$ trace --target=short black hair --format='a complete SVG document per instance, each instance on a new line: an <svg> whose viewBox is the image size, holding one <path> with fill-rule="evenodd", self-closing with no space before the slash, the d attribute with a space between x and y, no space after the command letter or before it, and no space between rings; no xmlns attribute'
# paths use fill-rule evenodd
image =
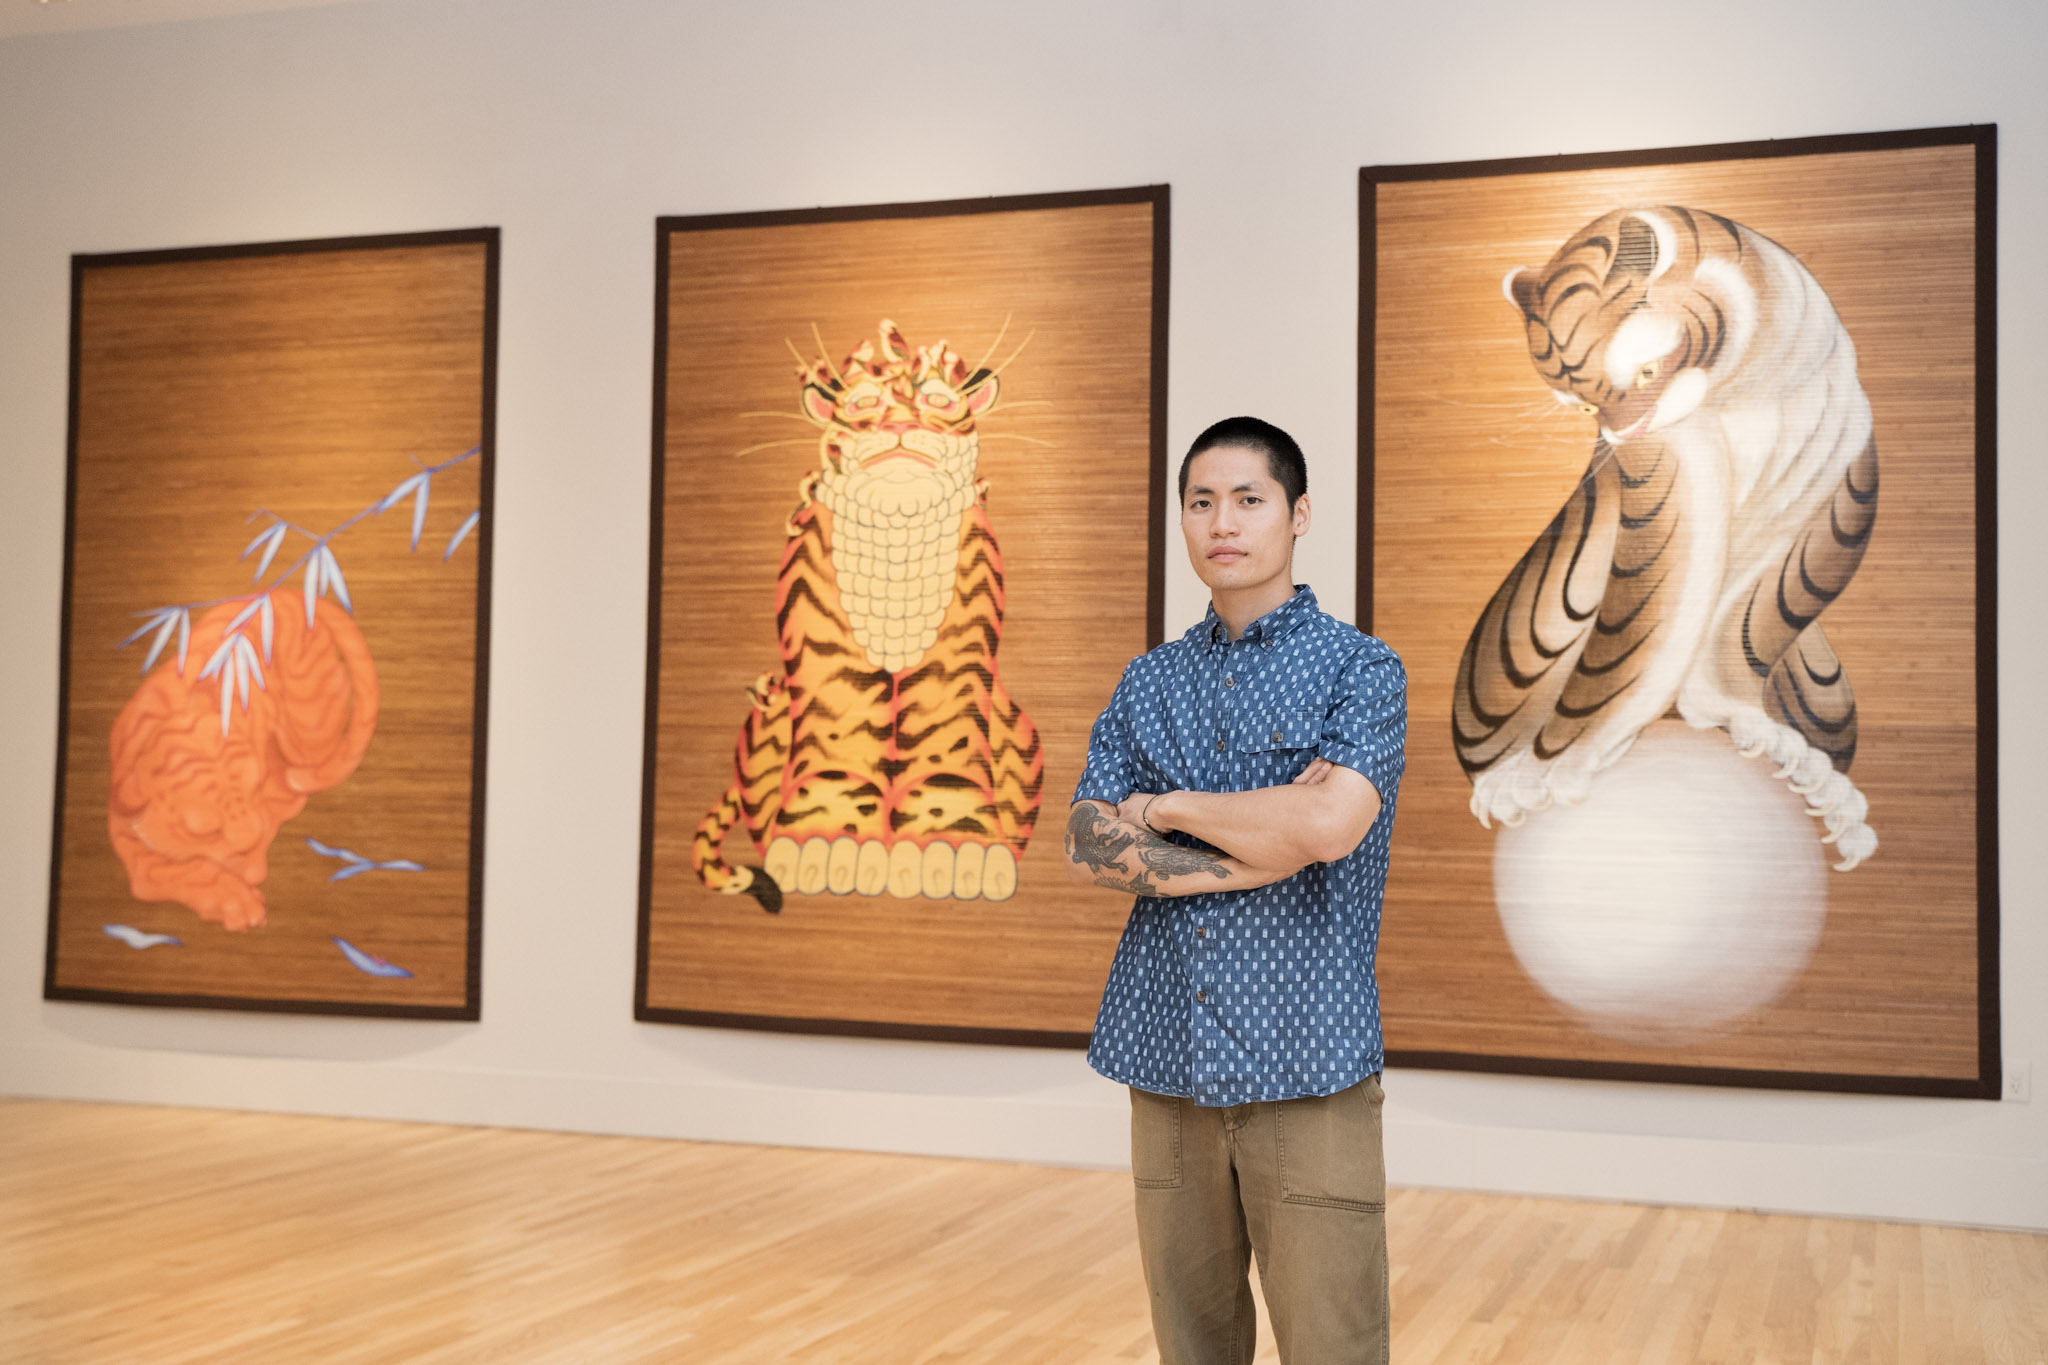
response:
<svg viewBox="0 0 2048 1365"><path fill-rule="evenodd" d="M1266 456L1271 475L1286 495L1290 514L1307 491L1307 474L1304 456L1297 442L1285 431L1272 424L1251 416L1233 416L1214 423L1196 438L1181 462L1178 478L1178 500L1185 503L1190 465L1196 456L1218 447L1231 446L1246 448Z"/></svg>

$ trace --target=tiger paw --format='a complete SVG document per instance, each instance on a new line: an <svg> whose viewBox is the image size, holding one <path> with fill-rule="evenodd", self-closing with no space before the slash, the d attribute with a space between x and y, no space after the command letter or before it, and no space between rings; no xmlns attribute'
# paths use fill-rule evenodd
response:
<svg viewBox="0 0 2048 1365"><path fill-rule="evenodd" d="M766 874L782 888L805 894L887 896L905 898L1008 900L1015 893L1017 881L1016 858L1006 845L964 844L958 847L937 839L922 849L909 840L891 845L878 839L812 837L801 841L785 835L770 842L765 859Z"/></svg>
<svg viewBox="0 0 2048 1365"><path fill-rule="evenodd" d="M1733 743L1747 757L1766 757L1777 765L1774 775L1807 801L1807 814L1819 819L1827 831L1821 842L1833 845L1840 856L1835 869L1848 872L1877 852L1878 839L1867 823L1868 801L1847 775L1836 770L1827 755L1810 744L1796 731L1749 707L1731 717L1727 725Z"/></svg>

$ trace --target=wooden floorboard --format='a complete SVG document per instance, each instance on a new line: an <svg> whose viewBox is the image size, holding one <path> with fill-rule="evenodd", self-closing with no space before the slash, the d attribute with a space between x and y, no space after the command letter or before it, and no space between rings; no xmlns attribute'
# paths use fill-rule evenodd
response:
<svg viewBox="0 0 2048 1365"><path fill-rule="evenodd" d="M890 1365L1071 1365L1156 1361L1132 1231L1130 1182L1123 1174L895 1156L49 1101L0 1100L0 1359L12 1365L212 1365L240 1361L367 1365L886 1362ZM2048 1362L2048 1235L1402 1190L1389 1203L1395 1360L1406 1365L1507 1365L1512 1362L1860 1365ZM1260 1362L1279 1360L1262 1323Z"/></svg>

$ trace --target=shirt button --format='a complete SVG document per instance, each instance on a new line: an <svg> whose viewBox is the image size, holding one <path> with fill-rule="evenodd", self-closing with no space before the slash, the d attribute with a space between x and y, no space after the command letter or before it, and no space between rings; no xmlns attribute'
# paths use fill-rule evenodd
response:
<svg viewBox="0 0 2048 1365"><path fill-rule="evenodd" d="M1206 927L1198 926L1195 932L1198 938L1206 938Z"/></svg>
<svg viewBox="0 0 2048 1365"><path fill-rule="evenodd" d="M1283 733L1279 731L1274 731L1271 737L1273 742L1278 743L1283 740Z"/></svg>
<svg viewBox="0 0 2048 1365"><path fill-rule="evenodd" d="M1216 747L1218 752L1224 752L1227 747L1225 739L1219 738Z"/></svg>
<svg viewBox="0 0 2048 1365"><path fill-rule="evenodd" d="M1196 999L1198 1003L1206 1003L1207 997L1205 991L1196 991Z"/></svg>
<svg viewBox="0 0 2048 1365"><path fill-rule="evenodd" d="M1234 677L1226 677L1225 684L1226 688L1234 687Z"/></svg>

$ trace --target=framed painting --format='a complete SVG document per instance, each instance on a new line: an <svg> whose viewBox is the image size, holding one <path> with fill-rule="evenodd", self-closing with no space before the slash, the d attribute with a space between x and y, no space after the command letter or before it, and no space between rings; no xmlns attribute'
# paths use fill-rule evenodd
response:
<svg viewBox="0 0 2048 1365"><path fill-rule="evenodd" d="M1360 600L1370 628L1400 651L1411 673L1409 766L1379 959L1393 1064L1591 1077L1982 1098L1999 1094L1994 525L1994 129L1972 127L1530 160L1369 168L1362 173Z"/></svg>
<svg viewBox="0 0 2048 1365"><path fill-rule="evenodd" d="M499 231L477 230L74 257L68 482L57 791L45 991L49 999L460 1019L478 1018L485 721Z"/></svg>
<svg viewBox="0 0 2048 1365"><path fill-rule="evenodd" d="M1089 730L1126 662L1160 639L1168 197L1165 186L1126 190L659 220L649 638L637 1018L659 1022L1063 1046L1084 1046L1128 904L1067 882L1058 826L1085 758Z"/></svg>

